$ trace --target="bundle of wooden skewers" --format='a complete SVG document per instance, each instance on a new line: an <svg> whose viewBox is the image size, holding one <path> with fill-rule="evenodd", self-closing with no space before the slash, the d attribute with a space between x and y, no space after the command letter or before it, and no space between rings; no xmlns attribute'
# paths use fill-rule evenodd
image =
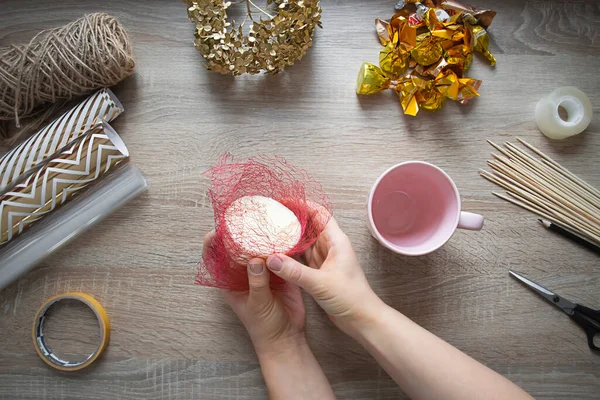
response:
<svg viewBox="0 0 600 400"><path fill-rule="evenodd" d="M507 195L493 192L494 195L528 210L570 232L600 246L600 192L586 182L528 143L517 138L520 143L535 154L534 155L512 143L506 142L503 148L492 142L487 142L502 154L493 154L495 160L488 161L488 165L493 169L493 173L480 169L480 173L483 177L507 190Z"/></svg>

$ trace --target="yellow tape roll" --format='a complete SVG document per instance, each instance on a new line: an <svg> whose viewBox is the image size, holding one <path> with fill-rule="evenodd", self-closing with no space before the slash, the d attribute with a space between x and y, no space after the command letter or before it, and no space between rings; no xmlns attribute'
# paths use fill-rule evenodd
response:
<svg viewBox="0 0 600 400"><path fill-rule="evenodd" d="M39 309L34 319L32 331L33 340L36 351L43 361L52 367L62 371L74 371L82 369L88 366L96 360L105 351L110 339L110 324L108 316L102 305L91 296L83 293L75 292L70 292L50 297ZM83 361L72 362L61 359L55 355L45 342L43 330L45 318L48 310L56 303L66 299L70 299L80 301L85 304L93 311L97 318L99 324L101 337L98 348Z"/></svg>

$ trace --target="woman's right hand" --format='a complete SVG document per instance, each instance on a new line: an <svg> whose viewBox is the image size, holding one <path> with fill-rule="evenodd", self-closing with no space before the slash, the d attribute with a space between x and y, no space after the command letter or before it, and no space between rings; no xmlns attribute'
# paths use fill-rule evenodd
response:
<svg viewBox="0 0 600 400"><path fill-rule="evenodd" d="M383 304L373 291L368 283L349 240L332 217L315 243L305 254L307 266L287 256L278 254L270 256L267 261L267 266L272 272L285 280L301 287L308 292L327 313L332 321L341 329L347 333L351 332L357 325L369 320L375 306Z"/></svg>
<svg viewBox="0 0 600 400"><path fill-rule="evenodd" d="M416 324L395 310L385 305L373 292L366 279L348 238L340 229L335 220L331 219L326 228L312 247L306 253L308 267L286 256L274 255L269 257L267 263L270 270L287 281L297 284L311 294L338 327L361 343L378 362L411 398L420 399L511 399L534 400L528 394L505 378L492 371Z"/></svg>

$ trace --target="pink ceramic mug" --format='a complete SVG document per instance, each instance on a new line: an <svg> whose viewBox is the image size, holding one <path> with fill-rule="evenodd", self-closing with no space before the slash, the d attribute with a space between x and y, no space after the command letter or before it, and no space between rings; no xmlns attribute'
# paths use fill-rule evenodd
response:
<svg viewBox="0 0 600 400"><path fill-rule="evenodd" d="M473 230L480 230L483 225L483 216L461 211L461 202L457 188L451 178L439 168L429 163L418 161L409 161L391 167L378 178L369 194L368 205L368 225L373 236L385 247L399 254L417 256L435 251L449 240L457 228Z"/></svg>

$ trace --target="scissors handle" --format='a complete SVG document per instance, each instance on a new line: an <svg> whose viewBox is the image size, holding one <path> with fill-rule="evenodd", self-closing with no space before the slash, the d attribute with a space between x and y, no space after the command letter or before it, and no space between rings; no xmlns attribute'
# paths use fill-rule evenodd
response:
<svg viewBox="0 0 600 400"><path fill-rule="evenodd" d="M582 305L576 304L574 309L571 318L583 328L587 335L589 348L596 351L600 351L600 347L596 346L594 343L594 339L596 335L600 335L600 311L591 309Z"/></svg>

